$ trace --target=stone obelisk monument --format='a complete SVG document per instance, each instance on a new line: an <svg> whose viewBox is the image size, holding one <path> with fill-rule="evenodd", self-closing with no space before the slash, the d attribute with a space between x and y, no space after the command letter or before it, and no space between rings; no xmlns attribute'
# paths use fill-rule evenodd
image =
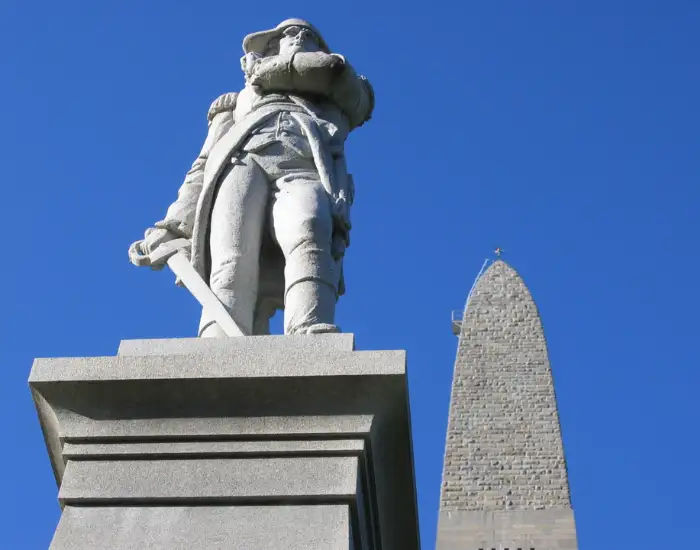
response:
<svg viewBox="0 0 700 550"><path fill-rule="evenodd" d="M369 119L375 99L370 85L341 54L332 53L318 30L305 20L289 18L274 28L246 35L243 44L244 89L219 96L207 111L207 138L167 212L128 250L131 262L157 269L167 264L203 306L198 339L123 340L116 356L36 359L31 370L30 385L58 485L62 515L51 544L53 550L135 549L330 550L418 550L419 543L404 351L355 351L352 334L342 334L334 319L336 299L344 292L342 264L349 237L354 184L346 168L343 146L349 132ZM285 336L268 335L268 321L277 309L284 309Z"/></svg>
<svg viewBox="0 0 700 550"><path fill-rule="evenodd" d="M555 396L544 334L536 305L523 281L514 269L498 259L479 278L471 293L461 322L452 391L443 475L437 543L437 550L576 550L577 542Z"/></svg>

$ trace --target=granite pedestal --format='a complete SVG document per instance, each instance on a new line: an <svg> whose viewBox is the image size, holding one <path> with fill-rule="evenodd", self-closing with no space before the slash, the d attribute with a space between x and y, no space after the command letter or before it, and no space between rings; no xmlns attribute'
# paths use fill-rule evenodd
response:
<svg viewBox="0 0 700 550"><path fill-rule="evenodd" d="M64 509L50 548L54 549L137 548L413 550L419 547L404 351L354 351L352 335L266 336L224 339L124 340L116 357L36 359L29 380L59 488L58 500Z"/></svg>

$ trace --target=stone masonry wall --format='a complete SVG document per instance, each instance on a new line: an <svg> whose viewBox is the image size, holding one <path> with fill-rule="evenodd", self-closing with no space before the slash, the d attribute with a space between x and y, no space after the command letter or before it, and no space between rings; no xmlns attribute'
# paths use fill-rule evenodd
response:
<svg viewBox="0 0 700 550"><path fill-rule="evenodd" d="M540 510L558 507L570 507L568 482L555 398L545 340L538 311L524 282L510 266L499 260L492 264L476 284L462 323L454 374L441 497L441 511L462 510Z"/></svg>

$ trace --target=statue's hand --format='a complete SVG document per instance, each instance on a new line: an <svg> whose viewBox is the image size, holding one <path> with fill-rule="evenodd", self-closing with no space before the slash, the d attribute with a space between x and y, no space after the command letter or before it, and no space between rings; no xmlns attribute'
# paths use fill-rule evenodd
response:
<svg viewBox="0 0 700 550"><path fill-rule="evenodd" d="M331 254L334 260L339 261L344 257L346 248L348 244L347 239L348 235L345 233L336 231L333 235L331 247Z"/></svg>
<svg viewBox="0 0 700 550"><path fill-rule="evenodd" d="M350 205L346 197L344 192L341 191L338 195L333 197L332 202L332 212L334 228L331 250L332 255L335 260L339 260L344 256L346 247L349 245L349 233L351 228L350 217Z"/></svg>
<svg viewBox="0 0 700 550"><path fill-rule="evenodd" d="M150 228L146 230L144 239L133 243L129 249L129 257L131 262L137 266L151 266L152 269L161 269L165 265L166 257L153 264L149 256L159 245L179 237L167 229L163 228Z"/></svg>
<svg viewBox="0 0 700 550"><path fill-rule="evenodd" d="M253 60L250 66L250 70L246 73L249 83L265 91L290 91L293 87L292 76L289 69L291 58L288 56L276 55ZM245 66L249 66L247 60Z"/></svg>
<svg viewBox="0 0 700 550"><path fill-rule="evenodd" d="M303 92L308 92L327 96L331 94L334 82L345 69L345 60L340 54L327 54L323 52L299 52L294 56L292 66L292 80L294 89Z"/></svg>
<svg viewBox="0 0 700 550"><path fill-rule="evenodd" d="M260 54L255 52L250 52L241 58L241 67L246 77L249 78L253 75L255 67L258 61L264 57Z"/></svg>
<svg viewBox="0 0 700 550"><path fill-rule="evenodd" d="M346 197L345 193L342 191L333 197L332 202L332 214L335 225L344 231L349 231L351 226L350 221L350 204Z"/></svg>

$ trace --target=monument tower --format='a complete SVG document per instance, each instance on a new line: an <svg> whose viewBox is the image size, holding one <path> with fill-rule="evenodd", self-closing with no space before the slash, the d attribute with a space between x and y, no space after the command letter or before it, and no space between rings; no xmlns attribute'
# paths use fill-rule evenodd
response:
<svg viewBox="0 0 700 550"><path fill-rule="evenodd" d="M455 324L459 338L452 390L443 474L437 544L437 550L576 550L577 542L555 396L544 334L537 308L524 282L514 269L498 258L478 279L468 298L463 319Z"/></svg>

